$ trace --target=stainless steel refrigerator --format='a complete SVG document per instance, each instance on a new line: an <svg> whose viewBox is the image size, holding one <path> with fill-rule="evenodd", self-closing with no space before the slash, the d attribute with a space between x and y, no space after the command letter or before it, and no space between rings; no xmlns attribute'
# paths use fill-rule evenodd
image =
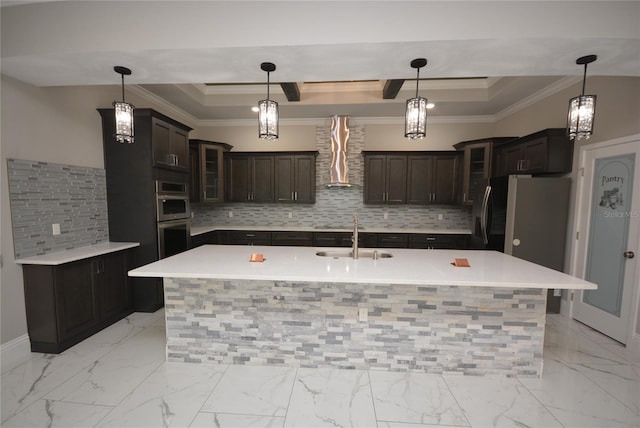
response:
<svg viewBox="0 0 640 428"><path fill-rule="evenodd" d="M497 250L552 269L563 272L571 178L553 177L509 176L489 179L485 186L480 186L481 190L474 200L473 211L474 232L472 240L472 248ZM560 296L552 290L548 291L547 312L560 312Z"/></svg>

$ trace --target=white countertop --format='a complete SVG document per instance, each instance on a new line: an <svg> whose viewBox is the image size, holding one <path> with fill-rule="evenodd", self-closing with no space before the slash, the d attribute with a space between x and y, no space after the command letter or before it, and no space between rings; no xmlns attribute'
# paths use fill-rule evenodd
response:
<svg viewBox="0 0 640 428"><path fill-rule="evenodd" d="M346 248L280 247L266 246L205 245L138 268L129 272L129 276L144 277L194 278L264 280L359 283L476 286L484 286L512 288L597 289L595 284L495 251L455 250L383 249L377 251L393 253L393 258L375 260L371 259L334 258L316 256L316 251L350 251ZM453 267L454 258L468 258L471 268ZM249 262L252 253L262 253L266 260L262 262Z"/></svg>
<svg viewBox="0 0 640 428"><path fill-rule="evenodd" d="M140 245L139 243L129 242L105 242L96 244L67 250L57 251L45 254L15 260L15 264L50 265L58 265L88 258L114 252L136 247Z"/></svg>
<svg viewBox="0 0 640 428"><path fill-rule="evenodd" d="M216 230L259 231L292 231L315 232L352 232L354 228L344 227L318 226L243 226L221 225L213 225L209 226L191 226L190 231L191 237ZM424 228L399 228L371 227L359 227L359 233L414 233L437 234L458 234L471 235L470 229L446 229Z"/></svg>

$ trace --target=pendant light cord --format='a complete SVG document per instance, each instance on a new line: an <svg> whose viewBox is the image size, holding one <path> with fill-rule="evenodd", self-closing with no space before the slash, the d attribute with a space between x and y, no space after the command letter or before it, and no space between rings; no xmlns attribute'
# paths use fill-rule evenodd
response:
<svg viewBox="0 0 640 428"><path fill-rule="evenodd" d="M269 100L269 96L270 78L270 72L267 72L267 100Z"/></svg>
<svg viewBox="0 0 640 428"><path fill-rule="evenodd" d="M417 70L416 87L416 98L418 97L419 83L419 73L420 67L418 67Z"/></svg>
<svg viewBox="0 0 640 428"><path fill-rule="evenodd" d="M586 81L587 67L588 64L586 63L585 62L584 67L583 81L582 90L582 96L584 96L585 90Z"/></svg>
<svg viewBox="0 0 640 428"><path fill-rule="evenodd" d="M122 102L125 103L125 97L124 80L124 73L121 74L121 79L122 85L121 83L122 89Z"/></svg>

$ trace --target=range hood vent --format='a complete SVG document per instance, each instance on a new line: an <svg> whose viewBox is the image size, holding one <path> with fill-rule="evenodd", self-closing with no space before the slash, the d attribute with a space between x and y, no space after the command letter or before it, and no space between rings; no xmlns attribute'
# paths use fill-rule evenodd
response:
<svg viewBox="0 0 640 428"><path fill-rule="evenodd" d="M326 186L331 188L336 187L351 187L348 178L348 155L349 125L349 116L344 116L332 115L330 136L331 138L331 150L330 181Z"/></svg>

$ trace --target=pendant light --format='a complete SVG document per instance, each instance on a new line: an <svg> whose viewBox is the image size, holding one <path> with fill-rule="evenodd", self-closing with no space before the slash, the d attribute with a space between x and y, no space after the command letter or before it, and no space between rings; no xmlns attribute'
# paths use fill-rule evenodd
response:
<svg viewBox="0 0 640 428"><path fill-rule="evenodd" d="M261 69L267 72L267 99L259 101L258 106L259 112L259 138L270 140L278 139L278 124L279 118L278 107L278 103L269 99L269 89L270 83L269 76L276 68L275 64L268 62L263 62L261 65Z"/></svg>
<svg viewBox="0 0 640 428"><path fill-rule="evenodd" d="M114 101L113 104L115 111L115 138L117 143L134 143L134 105L125 102L124 89L124 75L131 75L131 70L128 68L120 66L115 66L114 71L121 75L122 89L122 102Z"/></svg>
<svg viewBox="0 0 640 428"><path fill-rule="evenodd" d="M420 139L424 138L426 134L427 114L427 106L428 102L426 98L420 97L418 95L419 77L419 70L427 64L427 60L424 58L419 58L411 61L411 67L416 69L417 73L416 84L416 97L406 100L405 125L405 137L411 139Z"/></svg>
<svg viewBox="0 0 640 428"><path fill-rule="evenodd" d="M569 106L567 122L567 135L571 140L584 138L586 139L590 137L593 131L593 125L595 113L596 101L596 95L584 95L586 79L587 65L593 62L597 59L597 55L587 55L577 59L575 64L584 65L584 71L582 89L581 95L573 98L569 101Z"/></svg>

